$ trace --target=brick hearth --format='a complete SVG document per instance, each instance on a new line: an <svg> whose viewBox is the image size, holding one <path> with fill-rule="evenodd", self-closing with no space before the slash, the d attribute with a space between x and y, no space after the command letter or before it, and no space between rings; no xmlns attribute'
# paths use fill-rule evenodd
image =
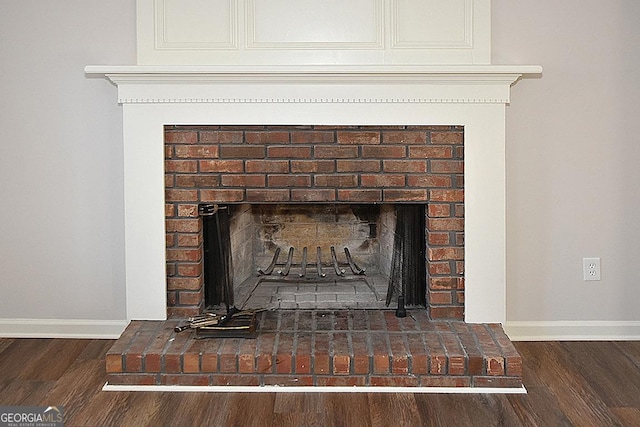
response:
<svg viewBox="0 0 640 427"><path fill-rule="evenodd" d="M279 310L259 313L259 333L257 339L223 338L195 339L195 333L188 331L176 334L173 329L180 321L133 321L107 354L106 361L109 384L132 385L245 385L312 386L521 387L522 365L519 355L499 324L470 324L459 321L430 321L424 309L409 311L407 318L396 318L393 311L365 310L324 311L320 310Z"/></svg>

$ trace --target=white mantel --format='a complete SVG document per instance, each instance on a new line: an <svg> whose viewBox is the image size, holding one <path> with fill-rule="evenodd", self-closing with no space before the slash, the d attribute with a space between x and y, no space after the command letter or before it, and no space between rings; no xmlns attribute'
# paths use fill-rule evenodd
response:
<svg viewBox="0 0 640 427"><path fill-rule="evenodd" d="M539 74L542 68L536 66L485 65L395 66L204 66L136 65L132 66L86 66L85 73L105 75L119 87L119 102L124 104L133 103L176 102L180 103L203 102L287 102L310 103L331 101L377 103L401 102L414 103L509 103L510 86L524 74ZM281 92L281 86L304 88L304 92L297 91ZM160 84L163 91L157 91ZM418 89L428 87L427 91Z"/></svg>
<svg viewBox="0 0 640 427"><path fill-rule="evenodd" d="M504 323L506 314L505 217L505 107L509 102L510 86L523 75L542 73L539 66L494 66L490 65L446 66L223 66L148 66L87 66L85 72L89 75L105 76L118 87L118 98L123 107L124 136L125 228L127 319L164 319L166 315L165 225L164 218L164 124L260 125L464 125L465 136L465 321Z"/></svg>

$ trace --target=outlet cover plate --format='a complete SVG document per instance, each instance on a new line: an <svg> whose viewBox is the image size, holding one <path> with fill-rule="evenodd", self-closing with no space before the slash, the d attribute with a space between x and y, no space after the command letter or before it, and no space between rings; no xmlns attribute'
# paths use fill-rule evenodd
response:
<svg viewBox="0 0 640 427"><path fill-rule="evenodd" d="M600 258L583 258L583 276L585 281L597 281L601 280Z"/></svg>

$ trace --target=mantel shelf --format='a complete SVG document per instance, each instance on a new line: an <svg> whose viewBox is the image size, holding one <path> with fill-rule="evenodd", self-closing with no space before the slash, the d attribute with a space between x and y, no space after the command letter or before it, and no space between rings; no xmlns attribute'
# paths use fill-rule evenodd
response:
<svg viewBox="0 0 640 427"><path fill-rule="evenodd" d="M536 75L541 73L542 67L523 65L474 65L402 66L176 66L169 65L155 66L125 65L121 66L86 66L85 73L89 76L105 77L119 87L119 102L123 104L134 103L217 103L229 104L248 103L396 103L509 103L509 87L524 75Z"/></svg>
<svg viewBox="0 0 640 427"><path fill-rule="evenodd" d="M377 81L383 83L394 82L398 83L435 82L481 82L485 83L493 81L501 83L513 82L523 75L537 75L542 73L542 67L534 65L449 65L409 66L204 66L194 65L190 66L164 65L91 65L85 67L85 74L105 76L117 84L121 82L152 82L156 83L201 82L229 82L233 81L246 82L297 82L326 83L347 81L354 83L359 81L372 83Z"/></svg>

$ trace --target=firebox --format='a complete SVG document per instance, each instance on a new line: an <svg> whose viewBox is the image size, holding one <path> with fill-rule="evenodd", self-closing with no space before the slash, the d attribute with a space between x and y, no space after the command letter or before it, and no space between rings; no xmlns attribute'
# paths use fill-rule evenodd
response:
<svg viewBox="0 0 640 427"><path fill-rule="evenodd" d="M170 314L182 316L200 312L207 306L224 302L224 281L229 283L231 303L248 308L380 308L405 304L425 307L431 318L464 318L464 127L458 126L184 126L165 126L165 161L168 305Z"/></svg>
<svg viewBox="0 0 640 427"><path fill-rule="evenodd" d="M213 204L199 204L199 212L203 219L204 281L205 306L212 308L226 302L241 309L341 309L351 308L368 309L385 308L394 302L399 316L403 315L405 306L426 306L426 275L425 204L390 205L328 204L221 205Z"/></svg>

